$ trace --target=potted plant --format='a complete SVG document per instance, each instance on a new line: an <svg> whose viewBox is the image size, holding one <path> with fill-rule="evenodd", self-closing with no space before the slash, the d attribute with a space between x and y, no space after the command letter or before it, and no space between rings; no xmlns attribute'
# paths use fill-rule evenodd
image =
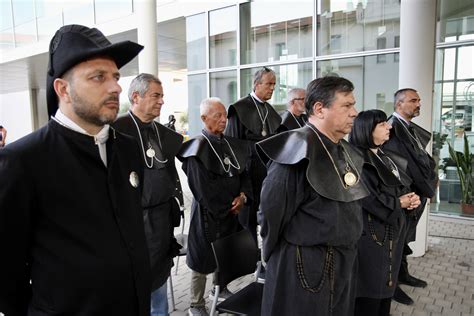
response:
<svg viewBox="0 0 474 316"><path fill-rule="evenodd" d="M463 214L474 215L474 182L473 171L474 155L470 151L470 146L466 135L464 135L464 148L463 152L455 151L453 147L449 143L449 153L451 158L455 163L460 182L461 188L462 198L461 203L461 207Z"/></svg>

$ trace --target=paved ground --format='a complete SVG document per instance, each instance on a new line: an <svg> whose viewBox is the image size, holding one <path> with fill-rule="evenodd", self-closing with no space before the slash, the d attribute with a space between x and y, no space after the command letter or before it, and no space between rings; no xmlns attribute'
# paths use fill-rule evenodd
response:
<svg viewBox="0 0 474 316"><path fill-rule="evenodd" d="M474 315L474 220L437 216L430 216L429 225L429 249L423 257L415 258L408 258L410 271L416 276L426 280L428 284L427 288L421 289L402 285L403 289L414 299L415 304L411 306L401 305L393 301L391 315L396 316L415 315L420 316L425 315L429 316L442 315ZM190 272L185 263L185 257L180 257L177 276L172 270L172 278L176 310L170 315L186 315L189 304L189 294ZM252 276L246 276L230 284L229 289L236 290L252 281ZM188 213L186 215L186 230L189 223L189 212L191 200L191 195L188 188L184 188ZM207 290L211 289L211 277L208 276ZM186 179L182 174L181 179Z"/></svg>

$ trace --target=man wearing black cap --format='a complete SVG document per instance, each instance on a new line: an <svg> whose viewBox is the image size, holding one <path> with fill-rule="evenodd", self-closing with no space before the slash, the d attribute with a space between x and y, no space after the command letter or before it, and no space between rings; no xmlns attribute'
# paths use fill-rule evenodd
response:
<svg viewBox="0 0 474 316"><path fill-rule="evenodd" d="M50 42L47 81L47 99L49 115L54 115L47 125L35 132L13 143L0 152L0 178L6 183L0 187L0 265L0 312L8 316L29 315L149 315L150 293L150 268L144 233L140 199L142 181L138 147L134 140L113 130L108 124L114 121L118 112L121 87L117 84L120 76L118 69L134 58L143 47L129 41L111 44L100 31L77 25L60 27Z"/></svg>

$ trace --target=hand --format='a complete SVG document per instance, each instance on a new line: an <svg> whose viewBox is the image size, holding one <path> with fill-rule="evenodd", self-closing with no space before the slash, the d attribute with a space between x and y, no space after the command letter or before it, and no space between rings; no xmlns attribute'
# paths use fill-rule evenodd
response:
<svg viewBox="0 0 474 316"><path fill-rule="evenodd" d="M239 213L244 204L244 198L242 195L238 195L240 196L235 197L232 203L232 207L229 211L230 213L235 214L235 215Z"/></svg>
<svg viewBox="0 0 474 316"><path fill-rule="evenodd" d="M406 209L411 210L413 210L419 207L421 203L420 197L417 194L413 193L410 198L410 206Z"/></svg>
<svg viewBox="0 0 474 316"><path fill-rule="evenodd" d="M400 203L402 208L405 208L409 210L412 210L418 207L420 204L421 203L418 194L417 196L414 192L410 192L399 197Z"/></svg>

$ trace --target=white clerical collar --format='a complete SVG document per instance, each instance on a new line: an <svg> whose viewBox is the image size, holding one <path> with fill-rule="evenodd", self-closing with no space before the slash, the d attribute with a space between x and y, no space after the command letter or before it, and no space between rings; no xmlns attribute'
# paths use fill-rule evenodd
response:
<svg viewBox="0 0 474 316"><path fill-rule="evenodd" d="M399 114L400 113L394 112L392 115L396 117L401 120L409 126L410 125L410 121L408 121Z"/></svg>
<svg viewBox="0 0 474 316"><path fill-rule="evenodd" d="M58 121L64 126L79 133L89 136L93 137L96 145L98 146L100 156L105 166L107 166L106 151L105 143L108 141L110 125L106 124L103 127L95 136L90 134L77 124L68 117L58 108L54 117Z"/></svg>
<svg viewBox="0 0 474 316"><path fill-rule="evenodd" d="M252 97L261 103L265 103L265 101L263 101L256 95L254 91L253 90L250 94Z"/></svg>

